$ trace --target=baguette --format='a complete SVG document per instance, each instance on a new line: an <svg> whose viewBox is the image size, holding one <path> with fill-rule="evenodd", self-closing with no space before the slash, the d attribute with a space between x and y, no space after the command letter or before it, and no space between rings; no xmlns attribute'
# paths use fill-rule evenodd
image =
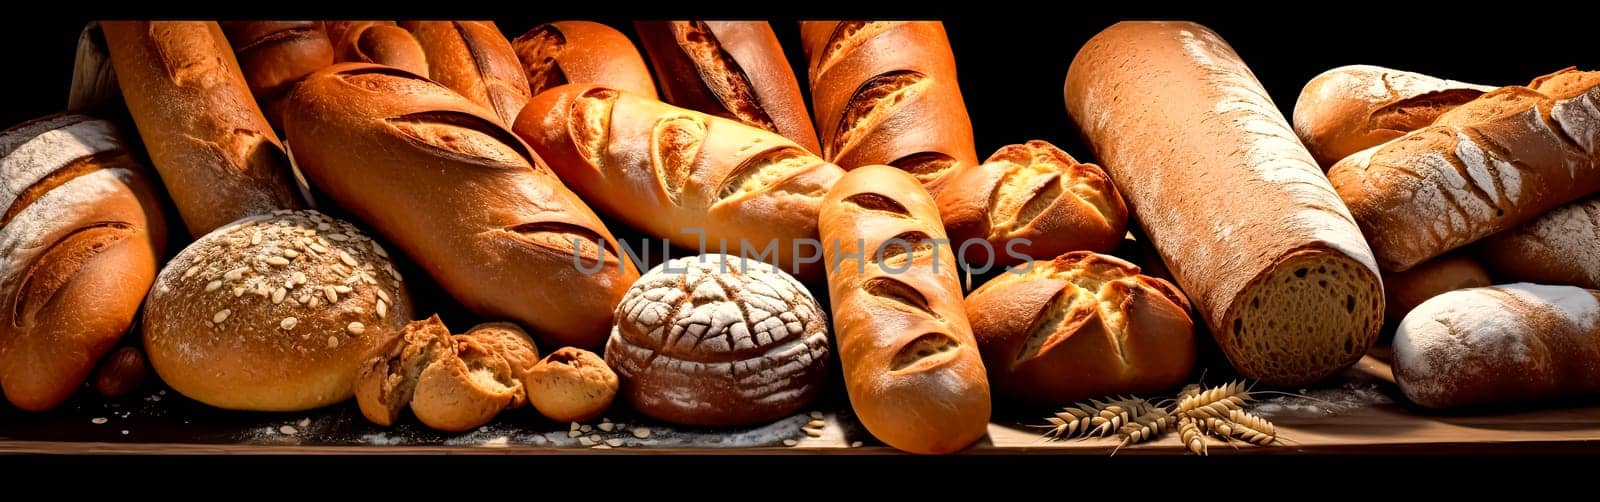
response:
<svg viewBox="0 0 1600 502"><path fill-rule="evenodd" d="M1517 284L1453 291L1426 301L1403 320L1395 335L1393 369L1396 382L1408 400L1427 408L1452 408L1600 394L1600 292L1576 287Z"/></svg>
<svg viewBox="0 0 1600 502"><path fill-rule="evenodd" d="M962 260L969 264L1010 266L1026 259L1047 260L1071 251L1109 252L1123 240L1128 215L1123 199L1106 173L1096 165L1081 163L1049 143L1036 140L1025 144L1004 146L981 165L959 168L950 175L951 188L941 191L936 198L944 224ZM987 247L969 244L975 240L989 243Z"/></svg>
<svg viewBox="0 0 1600 502"><path fill-rule="evenodd" d="M1559 208L1513 230L1494 235L1484 240L1478 247L1478 254L1487 268L1499 277L1511 281L1576 286L1591 289L1600 289L1600 195Z"/></svg>
<svg viewBox="0 0 1600 502"><path fill-rule="evenodd" d="M80 389L102 356L127 333L156 274L157 260L165 244L165 230L157 196L143 167L135 159L111 123L79 115L56 115L25 123L0 133L0 262L0 364L0 386L9 402L23 410L42 411L57 407Z"/></svg>
<svg viewBox="0 0 1600 502"><path fill-rule="evenodd" d="M501 124L510 125L531 96L528 83L512 46L494 23L489 21L406 21L400 25L411 32L423 49L427 59L428 75L431 79L459 93L472 101L493 111Z"/></svg>
<svg viewBox="0 0 1600 502"><path fill-rule="evenodd" d="M914 176L888 166L865 166L849 172L834 186L821 206L820 228L828 269L828 286L846 388L853 411L871 434L892 447L909 452L933 454L956 452L985 435L990 414L990 394L984 365L965 312L953 253L945 238L933 200Z"/></svg>
<svg viewBox="0 0 1600 502"><path fill-rule="evenodd" d="M535 96L546 90L568 83L596 84L653 99L657 99L657 90L642 56L626 35L604 24L587 21L562 21L538 25L515 39L512 43L529 82L531 94Z"/></svg>
<svg viewBox="0 0 1600 502"><path fill-rule="evenodd" d="M104 35L98 21L90 21L80 33L77 46L66 111L110 118L116 116L120 121L126 113L109 56Z"/></svg>
<svg viewBox="0 0 1600 502"><path fill-rule="evenodd" d="M324 25L332 42L335 62L349 62L372 63L396 67L420 75L428 75L427 59L422 47L412 34L391 21L325 21Z"/></svg>
<svg viewBox="0 0 1600 502"><path fill-rule="evenodd" d="M196 238L235 220L280 209L297 209L305 206L297 192L285 151L255 102L225 36L216 22L140 21L106 21L101 23L122 93L151 160L191 235Z"/></svg>
<svg viewBox="0 0 1600 502"><path fill-rule="evenodd" d="M1313 78L1301 91L1293 111L1294 129L1320 166L1326 169L1344 157L1399 137L1404 134L1431 124L1441 114L1476 98L1493 87L1436 78L1422 74L1369 65L1348 65L1329 70Z"/></svg>
<svg viewBox="0 0 1600 502"><path fill-rule="evenodd" d="M806 281L821 279L822 267L814 260L801 259L803 239L815 239L818 204L843 171L778 135L734 121L674 107L654 100L593 85L571 84L539 94L529 105L513 128L580 194L610 216L679 246L708 252L726 245L725 252L766 259Z"/></svg>
<svg viewBox="0 0 1600 502"><path fill-rule="evenodd" d="M229 21L220 23L236 55L250 89L274 129L281 129L281 101L291 85L308 74L333 63L333 48L320 22L310 21Z"/></svg>
<svg viewBox="0 0 1600 502"><path fill-rule="evenodd" d="M612 310L638 274L630 262L618 259L616 242L594 213L555 176L535 154L488 111L428 79L387 66L345 63L309 75L292 94L285 124L297 163L311 181L348 211L400 248L457 300L478 316L515 321L540 336L540 345L598 347L609 333Z"/></svg>
<svg viewBox="0 0 1600 502"><path fill-rule="evenodd" d="M888 164L913 173L936 197L942 188L944 176L957 168L978 164L971 125L957 82L954 58L942 23L929 21L911 22L808 21L800 23L803 46L808 58L808 70L816 124L824 158L847 169L870 164Z"/></svg>
<svg viewBox="0 0 1600 502"><path fill-rule="evenodd" d="M742 122L787 137L816 155L821 149L796 77L771 26L766 21L637 21L635 25L660 82L664 101L682 107Z"/></svg>
<svg viewBox="0 0 1600 502"><path fill-rule="evenodd" d="M1582 72L1568 69L1537 79L1528 86L1503 87L1442 115L1432 125L1342 159L1327 173L1335 188L1350 208L1386 271L1403 271L1419 263L1498 232L1510 230L1556 208L1600 190L1600 72Z"/></svg>
<svg viewBox="0 0 1600 502"><path fill-rule="evenodd" d="M1184 22L1121 22L1093 37L1077 54L1069 70L1064 91L1068 111L1119 188L1178 283L1194 303L1229 360L1243 375L1275 386L1296 386L1322 380L1360 359L1377 338L1383 322L1384 295L1372 254L1346 208L1247 66L1224 40L1202 25Z"/></svg>

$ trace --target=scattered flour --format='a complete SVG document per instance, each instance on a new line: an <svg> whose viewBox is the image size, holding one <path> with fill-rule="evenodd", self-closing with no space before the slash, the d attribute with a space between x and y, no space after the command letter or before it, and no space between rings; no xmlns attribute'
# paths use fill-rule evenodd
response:
<svg viewBox="0 0 1600 502"><path fill-rule="evenodd" d="M1264 400L1247 408L1250 412L1269 418L1288 415L1336 415L1371 406L1392 403L1393 399L1383 391L1381 384L1376 382L1349 382L1339 387L1305 391L1299 396L1280 396Z"/></svg>

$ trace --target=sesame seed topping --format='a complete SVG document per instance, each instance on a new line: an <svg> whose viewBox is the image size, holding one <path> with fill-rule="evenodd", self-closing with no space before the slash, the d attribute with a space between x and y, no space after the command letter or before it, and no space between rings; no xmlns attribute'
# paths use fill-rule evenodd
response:
<svg viewBox="0 0 1600 502"><path fill-rule="evenodd" d="M329 249L318 243L313 242L308 245L309 249L317 253L328 253Z"/></svg>
<svg viewBox="0 0 1600 502"><path fill-rule="evenodd" d="M263 237L262 232L257 228L252 234L250 241L251 245L259 245L261 242Z"/></svg>
<svg viewBox="0 0 1600 502"><path fill-rule="evenodd" d="M197 264L188 268L183 275L182 279L188 279L196 275L200 271L200 267Z"/></svg>
<svg viewBox="0 0 1600 502"><path fill-rule="evenodd" d="M823 436L823 431L816 429L803 429L806 435L815 438L819 438Z"/></svg>
<svg viewBox="0 0 1600 502"><path fill-rule="evenodd" d="M240 297L246 292L247 288L242 286L234 288L233 293L234 297Z"/></svg>
<svg viewBox="0 0 1600 502"><path fill-rule="evenodd" d="M341 242L349 241L350 237L342 233L332 233L325 236L332 241Z"/></svg>
<svg viewBox="0 0 1600 502"><path fill-rule="evenodd" d="M620 438L610 438L604 440L605 445L608 445L612 447L617 447L621 446L624 442L624 440Z"/></svg>
<svg viewBox="0 0 1600 502"><path fill-rule="evenodd" d="M338 294L333 286L325 286L323 291L329 303L337 303L338 299Z"/></svg>
<svg viewBox="0 0 1600 502"><path fill-rule="evenodd" d="M298 323L297 318L291 316L283 319L280 323L280 329L287 330L292 330Z"/></svg>
<svg viewBox="0 0 1600 502"><path fill-rule="evenodd" d="M224 280L232 281L241 279L243 276L249 269L248 267L239 267L229 271L224 274Z"/></svg>
<svg viewBox="0 0 1600 502"><path fill-rule="evenodd" d="M290 279L286 279L284 284L284 288L287 289L293 289L296 285L292 278Z"/></svg>
<svg viewBox="0 0 1600 502"><path fill-rule="evenodd" d="M352 273L352 270L348 267L344 265L339 263L334 263L330 268L335 272L340 275L348 275Z"/></svg>
<svg viewBox="0 0 1600 502"><path fill-rule="evenodd" d="M320 231L326 231L331 229L331 225L324 222L317 225L316 229Z"/></svg>
<svg viewBox="0 0 1600 502"><path fill-rule="evenodd" d="M232 314L231 309L223 309L215 314L212 319L214 323L219 324L223 323Z"/></svg>
<svg viewBox="0 0 1600 502"><path fill-rule="evenodd" d="M336 348L339 344L337 337L333 336L329 336L327 340L327 347L331 349L332 348Z"/></svg>
<svg viewBox="0 0 1600 502"><path fill-rule="evenodd" d="M392 301L386 291L380 288L375 291L377 291L377 295L380 300L384 302L390 302Z"/></svg>
<svg viewBox="0 0 1600 502"><path fill-rule="evenodd" d="M632 430L633 435L637 438L644 439L650 437L652 431L647 427L637 427Z"/></svg>
<svg viewBox="0 0 1600 502"><path fill-rule="evenodd" d="M374 253L383 258L388 258L389 256L386 250L380 245L376 241L372 241L371 246L373 249Z"/></svg>
<svg viewBox="0 0 1600 502"><path fill-rule="evenodd" d="M264 298L268 298L273 290L271 287L266 284L263 280L254 291L255 294Z"/></svg>
<svg viewBox="0 0 1600 502"><path fill-rule="evenodd" d="M280 267L286 266L290 264L289 260L283 257L279 256L268 257L265 261L270 265Z"/></svg>
<svg viewBox="0 0 1600 502"><path fill-rule="evenodd" d="M206 285L204 289L205 292L211 292L215 291L220 288L223 284L221 280L213 280Z"/></svg>
<svg viewBox="0 0 1600 502"><path fill-rule="evenodd" d="M300 254L299 252L292 249L283 249L282 253L284 257L291 259L297 258Z"/></svg>
<svg viewBox="0 0 1600 502"><path fill-rule="evenodd" d="M386 272L390 274L397 282L402 280L400 275L398 271L390 264L386 263L384 267Z"/></svg>
<svg viewBox="0 0 1600 502"><path fill-rule="evenodd" d="M337 285L332 287L334 291L340 294L348 294L352 292L353 288L349 286L345 285Z"/></svg>
<svg viewBox="0 0 1600 502"><path fill-rule="evenodd" d="M352 322L347 325L346 329L350 334L355 335L359 335L365 332L365 327L363 323L357 322Z"/></svg>
<svg viewBox="0 0 1600 502"><path fill-rule="evenodd" d="M355 267L359 266L359 262L352 257L348 252L342 250L338 253L339 255L339 259L345 264L351 267Z"/></svg>
<svg viewBox="0 0 1600 502"><path fill-rule="evenodd" d="M307 304L310 308L315 308L319 306L321 301L321 297L312 295L309 300Z"/></svg>
<svg viewBox="0 0 1600 502"><path fill-rule="evenodd" d="M600 424L599 423L598 428L603 431L608 432L614 431L615 424L608 422L604 422Z"/></svg>
<svg viewBox="0 0 1600 502"><path fill-rule="evenodd" d="M359 282L362 278L360 273L349 276L342 281L343 284L351 284Z"/></svg>
<svg viewBox="0 0 1600 502"><path fill-rule="evenodd" d="M287 289L283 288L279 288L273 291L271 299L273 304L278 304L282 302L285 297L287 293Z"/></svg>
<svg viewBox="0 0 1600 502"><path fill-rule="evenodd" d="M108 419L103 417L92 418L91 423L98 425L104 424L108 422Z"/></svg>
<svg viewBox="0 0 1600 502"><path fill-rule="evenodd" d="M308 281L308 276L303 272L298 271L293 274L292 279L295 283L299 285L305 285Z"/></svg>
<svg viewBox="0 0 1600 502"><path fill-rule="evenodd" d="M786 446L792 447L797 445L798 441L794 439L786 439L781 442Z"/></svg>

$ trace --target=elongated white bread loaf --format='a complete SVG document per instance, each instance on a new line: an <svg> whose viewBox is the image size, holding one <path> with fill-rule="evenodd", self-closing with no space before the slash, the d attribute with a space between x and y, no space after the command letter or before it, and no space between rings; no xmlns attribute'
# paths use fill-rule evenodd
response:
<svg viewBox="0 0 1600 502"><path fill-rule="evenodd" d="M1316 76L1302 89L1293 112L1294 129L1321 166L1327 168L1346 156L1383 143L1430 124L1440 115L1495 88L1443 79L1422 74L1370 65L1350 65L1334 68Z"/></svg>
<svg viewBox="0 0 1600 502"><path fill-rule="evenodd" d="M1578 286L1593 289L1600 289L1600 195L1561 207L1515 229L1497 234L1484 240L1478 247L1481 260L1485 266L1499 277L1511 281Z"/></svg>
<svg viewBox="0 0 1600 502"><path fill-rule="evenodd" d="M1381 328L1384 299L1376 264L1352 218L1255 77L1226 42L1206 27L1186 22L1121 22L1096 35L1077 53L1066 78L1066 106L1182 288L1198 308L1227 357L1242 374L1272 385L1295 386L1319 380L1358 360L1375 341Z"/></svg>
<svg viewBox="0 0 1600 502"><path fill-rule="evenodd" d="M1600 292L1576 287L1518 284L1460 290L1440 295L1420 305L1402 321L1395 335L1393 368L1395 379L1408 399L1431 409L1600 394Z"/></svg>
<svg viewBox="0 0 1600 502"><path fill-rule="evenodd" d="M1430 126L1341 160L1327 174L1361 227L1386 271L1403 271L1423 261L1501 231L1512 229L1546 212L1600 190L1600 72L1582 72L1569 69L1536 79L1531 85L1503 87L1444 114Z"/></svg>

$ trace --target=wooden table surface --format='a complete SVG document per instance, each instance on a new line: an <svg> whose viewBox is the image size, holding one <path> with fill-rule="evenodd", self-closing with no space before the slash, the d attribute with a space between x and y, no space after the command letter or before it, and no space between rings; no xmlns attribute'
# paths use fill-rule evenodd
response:
<svg viewBox="0 0 1600 502"><path fill-rule="evenodd" d="M158 389L118 403L88 398L56 412L35 414L0 409L0 453L42 453L285 454L310 453L441 454L895 454L893 450L878 443L846 412L821 412L826 425L817 438L803 432L813 417L807 412L756 428L712 430L675 428L634 416L616 416L606 431L596 421L583 430L543 420L529 410L517 410L478 430L452 436L426 430L412 420L388 430L367 424L352 405L295 414L236 413L214 410ZM1430 413L1402 403L1388 366L1380 358L1369 356L1330 383L1286 395L1262 395L1251 410L1274 421L1286 442L1268 448L1210 440L1211 455L1262 454L1488 453L1600 451L1600 407L1591 402L1449 414ZM1025 412L1002 411L986 437L963 454L1029 454L1110 455L1117 442L1112 439L1041 441L1044 410ZM1158 441L1119 449L1115 455L1185 455L1175 433ZM842 403L823 403L820 409L848 410Z"/></svg>

